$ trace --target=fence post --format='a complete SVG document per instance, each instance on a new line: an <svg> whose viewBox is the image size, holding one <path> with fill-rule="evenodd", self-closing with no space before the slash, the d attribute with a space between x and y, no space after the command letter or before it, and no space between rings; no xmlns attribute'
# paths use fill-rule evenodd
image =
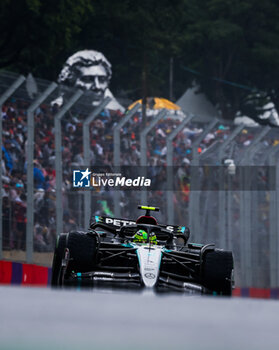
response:
<svg viewBox="0 0 279 350"><path fill-rule="evenodd" d="M252 158L254 154L254 150L257 146L270 130L270 126L266 126L256 137L246 150L243 157L239 163L239 165L244 165L243 180L241 195L240 206L240 217L241 253L241 261L240 261L242 273L242 281L245 287L250 287L252 283L252 262L251 245L252 241L251 236L251 192L249 188L250 180L250 171L249 167L251 163Z"/></svg>
<svg viewBox="0 0 279 350"><path fill-rule="evenodd" d="M220 168L219 175L220 176L219 181L219 190L218 195L219 199L218 204L218 208L219 214L218 212L219 240L220 248L227 249L232 242L229 232L231 233L231 230L229 228L229 222L231 223L232 221L230 216L232 215L228 207L225 211L226 197L225 199L226 193L223 187L224 182L223 173L221 170L225 166L221 163L225 155L225 151L229 144L240 134L245 125L241 124L233 130L233 131L223 143L219 149L218 156L218 160ZM230 187L227 190L227 201L229 207L231 203L231 198ZM226 231L226 216L227 215L228 228ZM227 175L230 176L232 175Z"/></svg>
<svg viewBox="0 0 279 350"><path fill-rule="evenodd" d="M278 258L279 250L279 243L278 234L279 230L278 219L278 211L279 207L278 196L278 186L279 182L278 171L278 162L275 156L279 150L279 145L276 145L271 151L268 158L269 174L269 185L273 181L275 181L275 189L270 191L270 197L269 220L269 245L270 267L270 287L274 288L279 286L279 279L277 275L279 268L279 262ZM275 176L275 180L272 176L272 172L270 168L272 166L276 166Z"/></svg>
<svg viewBox="0 0 279 350"><path fill-rule="evenodd" d="M190 115L184 119L179 126L175 128L172 132L167 138L167 158L166 156L167 164L167 212L168 224L170 225L174 223L174 216L173 195L173 147L172 143L174 139L183 129L194 117L194 115Z"/></svg>
<svg viewBox="0 0 279 350"><path fill-rule="evenodd" d="M276 165L276 206L277 204L276 213L276 231L277 239L276 256L277 260L276 265L277 276L276 283L277 288L279 285L279 256L278 258L279 250L279 240L278 236L279 228L279 217L278 213L279 207L279 165L278 160L277 158Z"/></svg>
<svg viewBox="0 0 279 350"><path fill-rule="evenodd" d="M197 147L205 137L215 126L218 122L218 118L214 118L206 128L197 138L193 143L191 147L193 156L191 164L190 191L189 211L189 215L190 229L193 234L195 240L199 241L201 234L199 231L199 222L200 218L199 203L200 192L198 189L198 184L199 178L198 180L199 171L198 173L199 157Z"/></svg>
<svg viewBox="0 0 279 350"><path fill-rule="evenodd" d="M224 157L225 151L227 146L241 133L245 126L244 124L240 124L240 125L236 127L233 131L227 138L223 143L219 149L218 155L218 159L220 163L221 162L223 157Z"/></svg>
<svg viewBox="0 0 279 350"><path fill-rule="evenodd" d="M159 121L164 118L166 114L166 110L164 109L163 109L154 118L150 123L140 134L140 163L143 176L147 175L146 174L147 160L147 154L146 156L147 150L147 146L146 137L147 135L158 122ZM148 190L144 189L141 192L141 204L147 205L147 191Z"/></svg>
<svg viewBox="0 0 279 350"><path fill-rule="evenodd" d="M63 230L63 218L62 197L62 154L61 150L62 146L61 120L65 114L76 102L83 94L82 90L77 90L67 102L54 117L55 131L55 161L56 183L56 235L60 234Z"/></svg>
<svg viewBox="0 0 279 350"><path fill-rule="evenodd" d="M94 121L94 120L103 110L111 100L111 98L110 97L106 97L89 115L84 121L83 124L83 143L84 165L90 167L90 131L89 126L90 128L90 123ZM90 188L84 190L84 218L83 216L84 224L84 229L86 230L89 226L90 219L91 215L91 192Z"/></svg>
<svg viewBox="0 0 279 350"><path fill-rule="evenodd" d="M239 165L245 165L247 162L248 157L249 159L250 153L254 148L255 146L259 144L259 143L266 135L271 129L269 126L267 126L262 129L262 130L255 138L247 148L245 152L244 157L240 160Z"/></svg>
<svg viewBox="0 0 279 350"><path fill-rule="evenodd" d="M114 150L113 157L114 171L118 172L120 169L120 131L121 129L134 115L137 112L141 105L140 103L137 103L122 119L115 127L113 131L114 137L113 135ZM114 204L114 215L115 217L119 217L121 216L120 207L119 202L120 204L120 192L121 191L118 190L114 191L114 198L113 196Z"/></svg>
<svg viewBox="0 0 279 350"><path fill-rule="evenodd" d="M25 77L21 75L12 84L0 97L0 111L2 114L2 108L4 103L7 99L13 95L13 94L25 80ZM2 258L3 238L3 232L2 227L3 223L2 218L3 214L2 210L2 151L1 149L0 156L0 206L1 210L0 225L0 261ZM0 142L1 148L3 144L2 135L2 117L1 115L0 122Z"/></svg>
<svg viewBox="0 0 279 350"><path fill-rule="evenodd" d="M57 85L56 83L52 82L48 87L29 107L27 111L27 174L27 219L26 242L26 259L28 263L31 263L33 258L33 240L34 218L34 167L33 163L34 159L34 112L47 97L56 89Z"/></svg>

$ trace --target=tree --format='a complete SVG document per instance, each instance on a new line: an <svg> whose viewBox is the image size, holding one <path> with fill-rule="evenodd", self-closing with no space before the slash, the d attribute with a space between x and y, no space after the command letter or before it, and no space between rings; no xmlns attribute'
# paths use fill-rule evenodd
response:
<svg viewBox="0 0 279 350"><path fill-rule="evenodd" d="M35 74L51 79L55 78L56 69L54 68L57 64L61 64L63 53L69 48L74 46L75 37L81 31L81 26L85 24L93 10L90 0L50 0L46 1L40 0L2 0L0 3L0 28L1 32L0 45L1 52L0 63L0 67L9 68L24 73L31 71Z"/></svg>
<svg viewBox="0 0 279 350"><path fill-rule="evenodd" d="M276 45L279 40L279 7L276 0L267 0L263 2L256 0L160 0L124 0L120 1L106 0L47 0L1 0L0 29L3 34L0 40L1 55L0 66L24 73L31 71L35 75L48 79L56 80L58 74L67 57L81 49L93 49L103 52L113 66L112 89L118 95L124 90L126 96L134 100L142 97L142 79L145 74L147 83L147 95L152 96L168 96L169 58L174 57L174 93L177 99L195 80L201 89L220 110L224 118L233 119L237 111L247 111L247 95L270 97L279 111L279 50ZM252 104L258 107L255 113L259 113L259 100Z"/></svg>
<svg viewBox="0 0 279 350"><path fill-rule="evenodd" d="M148 92L149 96L166 94L168 88L169 60L170 56L175 56L178 49L176 45L179 31L177 27L180 18L179 7L183 0L163 0L159 2L154 0L124 0L120 2L114 2L110 0L98 0L93 3L95 11L91 19L83 28L79 35L79 48L93 48L103 52L113 65L113 70L112 87L113 91L124 89L131 98L141 98L143 66L145 61L147 73L148 87Z"/></svg>
<svg viewBox="0 0 279 350"><path fill-rule="evenodd" d="M182 44L186 55L182 58L185 64L199 72L195 77L202 89L215 105L217 104L224 118L232 119L237 111L246 107L246 96L253 91L261 91L269 93L277 104L278 89L277 66L279 62L279 51L275 44L279 39L279 28L278 23L279 17L277 1L273 0L262 2L255 0L185 0L188 15L185 18L185 30L183 34Z"/></svg>

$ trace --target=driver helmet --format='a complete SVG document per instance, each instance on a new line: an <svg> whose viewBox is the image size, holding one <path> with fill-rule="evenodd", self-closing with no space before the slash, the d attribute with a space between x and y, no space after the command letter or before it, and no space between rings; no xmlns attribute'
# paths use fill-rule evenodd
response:
<svg viewBox="0 0 279 350"><path fill-rule="evenodd" d="M133 238L133 242L143 243L147 243L148 241L148 233L145 231L141 229L137 231ZM156 236L152 231L149 235L149 242L152 244L157 244L157 238Z"/></svg>

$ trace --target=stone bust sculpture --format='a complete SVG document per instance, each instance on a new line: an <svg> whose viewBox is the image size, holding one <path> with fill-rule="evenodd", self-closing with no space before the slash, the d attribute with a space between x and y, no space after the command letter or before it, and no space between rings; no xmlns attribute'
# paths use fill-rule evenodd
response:
<svg viewBox="0 0 279 350"><path fill-rule="evenodd" d="M83 50L75 53L67 59L58 77L58 83L70 87L76 87L82 89L87 96L92 100L92 105L97 106L102 101L104 97L108 96L112 98L112 101L108 104L107 108L118 109L123 112L124 108L117 102L108 88L112 74L111 64L109 62L101 52L90 50ZM58 104L63 104L63 96L53 101Z"/></svg>

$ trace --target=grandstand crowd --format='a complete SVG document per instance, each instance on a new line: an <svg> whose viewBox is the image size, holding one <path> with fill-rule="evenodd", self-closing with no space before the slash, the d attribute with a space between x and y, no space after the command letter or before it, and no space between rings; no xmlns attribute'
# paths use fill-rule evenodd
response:
<svg viewBox="0 0 279 350"><path fill-rule="evenodd" d="M3 129L2 161L3 201L3 249L25 249L26 221L26 186L27 115L28 101L12 98L3 105L2 113ZM35 112L34 172L34 186L35 190L34 199L35 206L34 249L38 251L52 251L56 237L55 226L55 172L54 117L59 109L58 105L48 105L42 104ZM82 123L84 116L73 109L62 120L63 148L62 152L63 162L63 183L64 231L78 229L77 214L77 201L73 200L75 195L71 190L73 167L85 166L83 157L82 140ZM192 157L192 144L196 136L203 132L203 126L192 121L176 138L173 144L174 148L174 165L179 167L176 177L176 191L172 199L175 203L182 202L184 207L188 205L190 188L189 183L189 167ZM90 166L99 165L113 165L113 127L124 117L120 111L104 110L90 126L91 151L90 156ZM181 121L170 115L158 123L155 129L147 136L148 164L164 169L166 162L166 138ZM126 165L138 166L140 162L140 149L139 136L142 126L142 117L139 111L121 131L121 164ZM212 132L208 133L198 148L198 152L202 153L215 142L221 142L227 138L231 131L231 127L218 124ZM94 214L113 213L111 195L102 188L104 194L94 209ZM160 203L163 199L164 183L166 179L166 171L162 171L153 175L158 176L157 181L162 181L162 190L152 193L153 202ZM239 142L244 146L248 146L254 136L245 129L239 137ZM184 211L178 213L183 219ZM153 118L148 116L147 123ZM130 192L126 196L133 196ZM125 197L122 193L124 203Z"/></svg>

